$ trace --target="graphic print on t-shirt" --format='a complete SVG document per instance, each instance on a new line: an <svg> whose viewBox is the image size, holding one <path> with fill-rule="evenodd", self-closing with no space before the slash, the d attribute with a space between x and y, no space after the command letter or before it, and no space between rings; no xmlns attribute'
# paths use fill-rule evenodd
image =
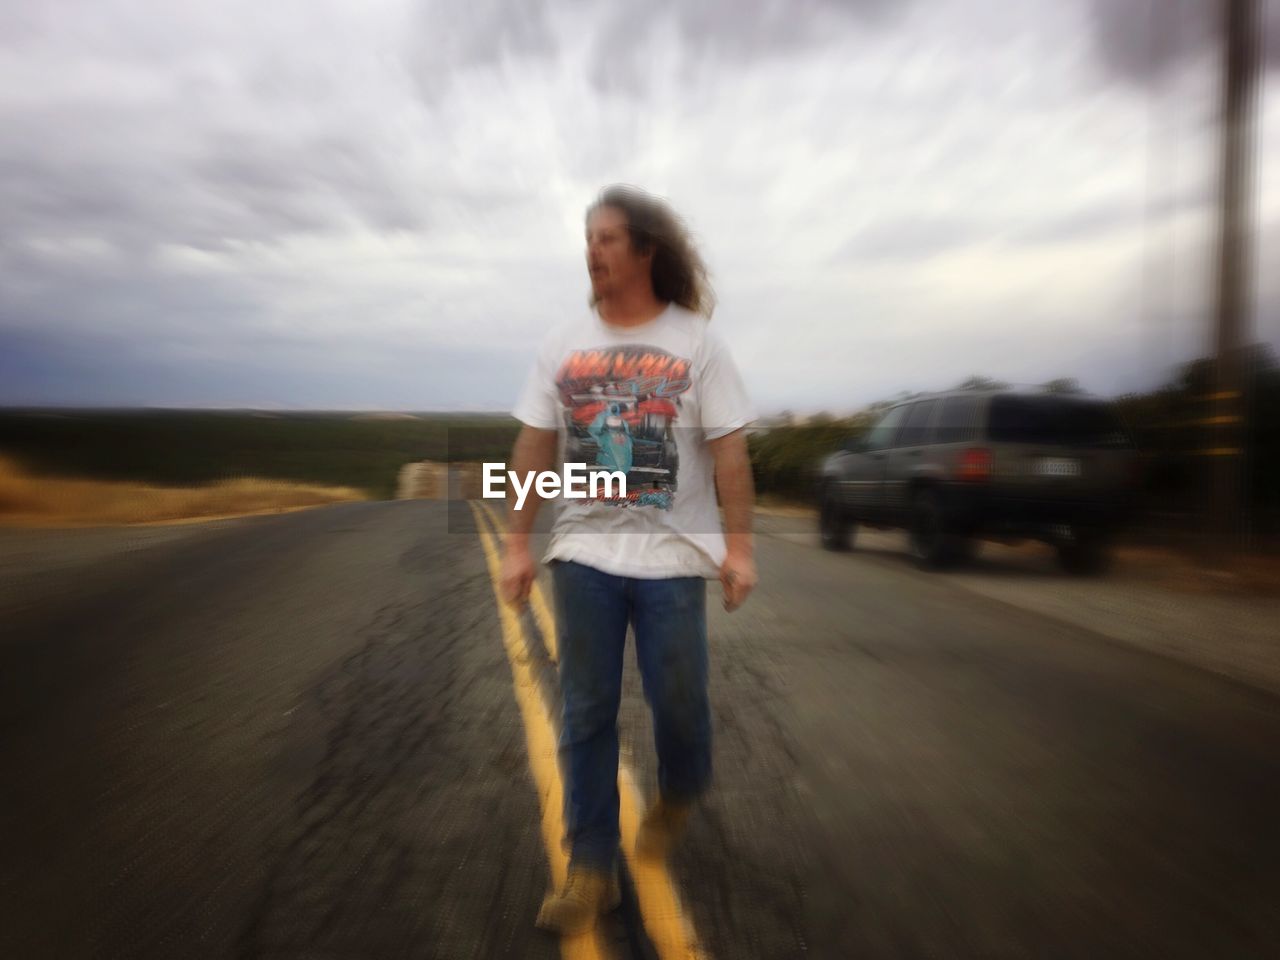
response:
<svg viewBox="0 0 1280 960"><path fill-rule="evenodd" d="M624 506L651 506L670 510L678 483L678 455L674 426L681 409L681 397L691 386L689 361L652 346L634 344L572 351L564 360L555 378L564 412L566 431L565 461L611 471L622 471L626 476L626 496L587 498Z"/></svg>

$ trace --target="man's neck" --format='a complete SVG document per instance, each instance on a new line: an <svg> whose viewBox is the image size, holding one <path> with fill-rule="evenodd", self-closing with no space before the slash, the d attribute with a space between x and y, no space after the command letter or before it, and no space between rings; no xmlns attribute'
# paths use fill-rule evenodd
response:
<svg viewBox="0 0 1280 960"><path fill-rule="evenodd" d="M610 324L624 327L637 326L651 321L666 309L667 304L656 297L651 288L613 295L597 302L598 313L604 321Z"/></svg>

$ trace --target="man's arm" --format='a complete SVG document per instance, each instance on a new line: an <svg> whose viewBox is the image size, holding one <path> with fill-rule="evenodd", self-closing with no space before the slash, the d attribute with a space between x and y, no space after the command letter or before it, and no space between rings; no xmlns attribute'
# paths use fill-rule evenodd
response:
<svg viewBox="0 0 1280 960"><path fill-rule="evenodd" d="M714 462L715 481L719 501L723 509L727 555L720 572L726 609L731 611L740 606L757 583L752 526L754 490L745 430L739 429L722 437L708 441Z"/></svg>
<svg viewBox="0 0 1280 960"><path fill-rule="evenodd" d="M507 500L507 528L503 538L503 552L500 585L503 598L519 607L523 607L529 595L536 572L528 547L529 535L542 500L537 494L535 487L531 486L523 508L516 511L514 491L509 490ZM509 468L523 481L528 476L551 470L554 465L557 441L557 431L553 429L541 429L524 425L513 447Z"/></svg>

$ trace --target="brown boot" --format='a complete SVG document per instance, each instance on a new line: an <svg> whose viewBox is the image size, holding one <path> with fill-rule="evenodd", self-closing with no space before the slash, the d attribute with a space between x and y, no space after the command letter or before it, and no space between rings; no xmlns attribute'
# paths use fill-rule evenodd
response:
<svg viewBox="0 0 1280 960"><path fill-rule="evenodd" d="M636 840L636 856L642 859L657 860L667 857L682 833L692 808L691 803L678 803L659 798L644 815L638 830Z"/></svg>
<svg viewBox="0 0 1280 960"><path fill-rule="evenodd" d="M565 935L577 935L591 930L600 914L616 909L621 904L621 890L616 868L610 873L587 867L576 867L571 862L564 888L560 891L549 891L543 902L535 924L540 928Z"/></svg>

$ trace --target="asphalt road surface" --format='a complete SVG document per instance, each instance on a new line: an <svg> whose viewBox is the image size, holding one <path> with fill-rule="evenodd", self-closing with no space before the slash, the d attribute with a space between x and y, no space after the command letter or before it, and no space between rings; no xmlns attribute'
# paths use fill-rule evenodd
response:
<svg viewBox="0 0 1280 960"><path fill-rule="evenodd" d="M406 502L352 504L269 517L148 531L16 532L0 537L0 957L539 958L585 955L532 928L554 858L544 841L557 816L537 755L539 711L554 719L556 696L545 619L499 615L485 545L489 532L465 504ZM1262 692L985 598L888 554L827 554L810 542L763 536L758 545L761 587L743 610L727 616L710 588L717 783L664 876L629 876L624 907L605 922L592 949L616 959L701 954L715 958L1280 957L1280 701ZM654 779L648 720L632 663L621 721L626 762L643 792ZM677 921L653 915L663 890L683 905ZM663 924L685 943L659 942Z"/></svg>

